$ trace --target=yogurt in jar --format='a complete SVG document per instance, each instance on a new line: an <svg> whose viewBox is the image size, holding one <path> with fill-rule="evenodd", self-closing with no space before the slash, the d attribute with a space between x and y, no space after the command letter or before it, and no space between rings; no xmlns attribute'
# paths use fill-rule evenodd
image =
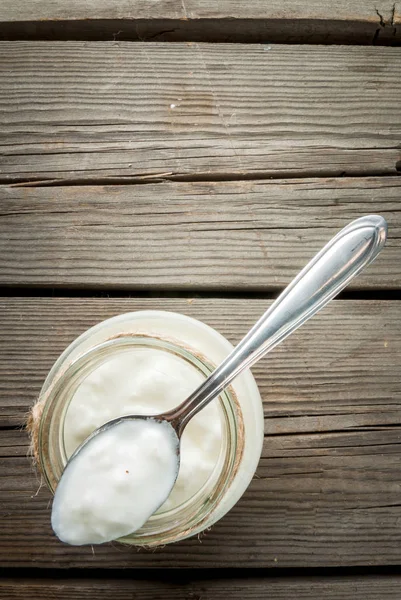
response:
<svg viewBox="0 0 401 600"><path fill-rule="evenodd" d="M81 384L75 393L67 410L64 426L64 443L67 456L70 457L79 445L96 429L110 420L127 415L155 415L163 413L175 407L188 397L204 380L202 374L178 357L154 348L142 348L122 353L110 359L91 373ZM218 461L221 449L222 416L218 401L214 400L190 420L183 433L181 441L181 462L177 480L171 493L159 511L171 510L187 501L200 489L211 475Z"/></svg>
<svg viewBox="0 0 401 600"><path fill-rule="evenodd" d="M56 493L68 460L77 446L95 429L108 420L131 413L156 414L170 410L186 398L232 350L232 345L215 330L203 323L182 314L153 310L139 311L119 315L97 324L72 342L54 364L45 381L39 399L42 406L38 439L38 457L49 488ZM262 448L264 428L261 398L252 374L248 371L238 376L230 387L189 422L182 436L180 475L167 501L138 531L123 537L122 542L139 546L156 547L193 536L210 527L225 515L239 499L249 484L257 466Z"/></svg>

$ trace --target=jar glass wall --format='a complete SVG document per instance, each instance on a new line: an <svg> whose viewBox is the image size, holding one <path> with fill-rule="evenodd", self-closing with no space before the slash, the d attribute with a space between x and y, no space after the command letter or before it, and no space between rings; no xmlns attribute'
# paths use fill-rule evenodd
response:
<svg viewBox="0 0 401 600"><path fill-rule="evenodd" d="M40 399L44 405L39 432L39 448L40 464L48 485L53 492L69 457L66 451L66 416L75 393L87 378L98 369L117 357L153 351L171 356L185 363L186 367L192 369L204 380L232 349L231 344L214 330L203 323L182 315L160 311L139 311L115 317L96 325L74 341L59 358L50 372L43 386ZM121 541L137 545L155 546L177 541L196 534L209 527L226 513L236 502L245 490L252 478L259 460L263 438L263 414L260 396L254 379L249 371L237 378L233 384L214 401L218 404L221 423L221 440L220 451L214 468L198 490L180 504L168 509L162 509L152 516L142 528Z"/></svg>

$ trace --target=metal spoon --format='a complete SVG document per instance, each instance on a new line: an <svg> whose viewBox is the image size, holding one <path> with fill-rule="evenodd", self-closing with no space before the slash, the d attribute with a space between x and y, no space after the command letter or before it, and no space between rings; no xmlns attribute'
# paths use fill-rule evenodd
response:
<svg viewBox="0 0 401 600"><path fill-rule="evenodd" d="M360 218L352 222L338 233L308 264L290 284L231 353L201 385L183 402L171 411L155 416L130 415L111 420L93 432L76 451L71 458L62 477L70 464L93 439L125 421L139 419L149 419L166 422L171 426L171 432L177 437L177 467L180 459L179 445L182 434L188 422L226 387L245 369L251 366L281 342L322 308L348 284L366 266L376 258L384 246L387 235L387 223L383 217L373 215ZM159 506L166 500L176 480L174 480L168 493Z"/></svg>

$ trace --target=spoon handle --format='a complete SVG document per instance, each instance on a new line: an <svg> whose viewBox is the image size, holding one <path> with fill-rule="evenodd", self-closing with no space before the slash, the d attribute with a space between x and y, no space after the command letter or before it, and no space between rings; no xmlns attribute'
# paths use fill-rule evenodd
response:
<svg viewBox="0 0 401 600"><path fill-rule="evenodd" d="M178 407L165 416L174 423L177 431L180 436L188 421L222 391L237 375L260 359L321 309L335 296L357 275L378 256L385 243L387 235L387 224L383 216L371 215L356 219L343 229L316 255L288 286L230 354L197 390Z"/></svg>

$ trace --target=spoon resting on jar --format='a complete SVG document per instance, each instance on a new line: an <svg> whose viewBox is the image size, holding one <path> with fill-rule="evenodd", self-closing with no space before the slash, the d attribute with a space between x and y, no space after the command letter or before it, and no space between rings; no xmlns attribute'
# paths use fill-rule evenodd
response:
<svg viewBox="0 0 401 600"><path fill-rule="evenodd" d="M386 241L387 225L383 216L371 215L357 219L344 228L318 253L289 285L231 353L187 399L174 409L156 416L123 416L108 422L93 432L77 449L68 462L56 489L52 511L52 528L61 541L74 545L97 544L113 540L130 534L140 528L167 499L177 479L180 462L180 438L190 419L215 398L245 369L250 367L315 314L340 292L347 284L378 256Z"/></svg>

